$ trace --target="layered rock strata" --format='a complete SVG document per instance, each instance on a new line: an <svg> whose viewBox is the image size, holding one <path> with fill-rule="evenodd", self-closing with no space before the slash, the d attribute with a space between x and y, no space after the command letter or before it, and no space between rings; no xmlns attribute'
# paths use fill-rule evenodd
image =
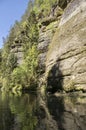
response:
<svg viewBox="0 0 86 130"><path fill-rule="evenodd" d="M79 90L86 91L86 0L73 0L68 6L64 12L64 13L60 22L58 29L55 34L51 43L49 49L47 56L46 67L46 77L48 89L49 91L53 91L54 92L60 90L70 91L77 90L77 91Z"/></svg>

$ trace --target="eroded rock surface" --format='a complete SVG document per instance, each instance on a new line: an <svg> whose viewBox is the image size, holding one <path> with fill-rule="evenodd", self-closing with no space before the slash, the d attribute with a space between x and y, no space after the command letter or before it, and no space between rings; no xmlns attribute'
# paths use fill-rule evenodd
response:
<svg viewBox="0 0 86 130"><path fill-rule="evenodd" d="M50 23L47 25L46 26L46 22L45 20L45 25L42 26L39 33L39 42L38 46L39 56L38 55L39 62L39 66L41 70L42 74L43 73L45 72L45 68L46 56L48 49L49 44L51 43L52 39L57 27L58 27L58 21L54 21Z"/></svg>
<svg viewBox="0 0 86 130"><path fill-rule="evenodd" d="M15 39L14 43L11 45L11 53L12 53L17 57L17 61L18 65L22 64L23 62L23 53L24 51L22 43L21 38L19 39Z"/></svg>
<svg viewBox="0 0 86 130"><path fill-rule="evenodd" d="M68 6L64 12L64 13L60 22L59 27L53 38L52 42L50 45L49 50L47 55L46 70L46 75L48 90L54 92L60 89L61 90L69 91L78 90L86 91L86 0L73 0Z"/></svg>

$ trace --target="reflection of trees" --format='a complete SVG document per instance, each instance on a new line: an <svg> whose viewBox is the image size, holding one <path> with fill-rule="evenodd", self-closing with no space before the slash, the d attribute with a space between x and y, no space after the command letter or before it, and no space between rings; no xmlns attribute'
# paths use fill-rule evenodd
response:
<svg viewBox="0 0 86 130"><path fill-rule="evenodd" d="M7 94L6 93L2 93L2 95L0 92L0 130L12 130L13 120L14 122L13 113L12 115L9 107L9 98Z"/></svg>
<svg viewBox="0 0 86 130"><path fill-rule="evenodd" d="M35 115L34 114L36 107L36 98L35 96L37 95L32 95L24 94L21 99L21 97L12 97L12 99L10 101L10 106L11 112L15 115L14 122L14 130L33 130L37 123L37 119Z"/></svg>
<svg viewBox="0 0 86 130"><path fill-rule="evenodd" d="M34 113L35 113L36 109L36 95L34 94L24 94L20 96L15 95L17 96L15 96L11 93L7 94L8 93L2 93L2 96L0 93L0 130L34 130L35 127L37 123L37 119Z"/></svg>

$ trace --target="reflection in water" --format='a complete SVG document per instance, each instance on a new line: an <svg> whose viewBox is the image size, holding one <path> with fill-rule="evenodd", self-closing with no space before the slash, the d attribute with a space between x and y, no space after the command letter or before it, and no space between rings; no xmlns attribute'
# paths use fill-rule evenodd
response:
<svg viewBox="0 0 86 130"><path fill-rule="evenodd" d="M40 106L40 108L38 112L39 118L40 119L39 122L38 126L36 130L85 130L86 128L86 94L82 95L84 94L69 94L71 95L58 96L54 95L50 95L47 97L46 106L43 102ZM41 115L44 113L45 116Z"/></svg>
<svg viewBox="0 0 86 130"><path fill-rule="evenodd" d="M6 97L3 93L1 97L1 95L0 93L0 130L10 130L12 127L12 123L14 119L13 114L12 115L9 107L9 102L7 94Z"/></svg>
<svg viewBox="0 0 86 130"><path fill-rule="evenodd" d="M52 95L47 97L46 101L44 101L41 99L40 98L42 97L37 97L37 95L35 94L26 94L28 93L23 94L19 94L16 96L10 93L9 94L1 93L0 96L0 130L85 130L86 126L86 95L78 95L78 96L75 94L68 96L67 95L63 96L58 96Z"/></svg>
<svg viewBox="0 0 86 130"><path fill-rule="evenodd" d="M47 104L49 105L47 105L50 113L53 117L54 120L56 121L58 128L57 130L85 130L86 128L86 94L82 95L82 94L80 95L72 94L68 96L67 95L65 96L58 96L60 97L53 96L49 96L47 102L48 100Z"/></svg>
<svg viewBox="0 0 86 130"><path fill-rule="evenodd" d="M2 96L0 96L0 130L34 130L35 127L37 123L37 118L34 114L36 110L36 95L34 94L25 94L21 96L16 96L16 97L11 94L7 95L7 94L2 93Z"/></svg>
<svg viewBox="0 0 86 130"><path fill-rule="evenodd" d="M50 96L52 97L48 97L48 101L47 99L48 103L48 108L51 115L53 115L53 119L56 120L58 128L60 129L58 130L64 130L64 128L62 124L62 122L64 122L63 114L64 112L64 106L63 97L60 97L58 98L54 96ZM52 104L52 105L51 106L51 104Z"/></svg>

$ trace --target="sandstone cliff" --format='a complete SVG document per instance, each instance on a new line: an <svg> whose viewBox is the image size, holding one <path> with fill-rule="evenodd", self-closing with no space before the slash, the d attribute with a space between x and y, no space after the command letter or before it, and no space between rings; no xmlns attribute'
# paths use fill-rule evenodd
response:
<svg viewBox="0 0 86 130"><path fill-rule="evenodd" d="M46 70L45 75L47 83L47 90L53 92L60 91L58 90L73 91L77 91L79 90L86 91L86 0L74 0L72 1L71 1L65 10L63 14L58 27L54 35L52 36L50 35L46 35L46 33L49 34L47 29L45 35L47 36L42 36L43 40L47 38L48 39L50 38L51 40L47 42L50 43L50 47L49 45L46 61ZM44 44L44 45L47 50L47 44ZM44 53L44 57L45 57L45 53L43 52ZM57 23L55 26L58 25ZM52 38L53 37L53 40ZM42 56L43 58L43 55Z"/></svg>

